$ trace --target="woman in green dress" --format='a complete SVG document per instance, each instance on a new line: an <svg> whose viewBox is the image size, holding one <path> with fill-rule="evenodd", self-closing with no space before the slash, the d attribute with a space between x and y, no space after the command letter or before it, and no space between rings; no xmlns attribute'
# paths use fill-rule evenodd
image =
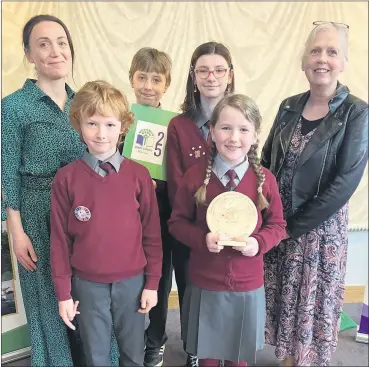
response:
<svg viewBox="0 0 369 367"><path fill-rule="evenodd" d="M57 18L47 15L38 15L28 20L23 30L23 46L27 60L36 67L37 80L27 79L23 87L2 100L2 220L8 219L8 229L12 236L14 251L19 263L19 275L26 314L30 332L32 366L67 366L83 364L77 332L68 331L58 313L58 306L51 277L49 249L49 231L50 189L53 178L58 169L81 156L84 150L84 145L75 131L70 126L68 116L73 92L65 82L67 76L72 69L74 60L74 49L70 34L64 23Z"/></svg>

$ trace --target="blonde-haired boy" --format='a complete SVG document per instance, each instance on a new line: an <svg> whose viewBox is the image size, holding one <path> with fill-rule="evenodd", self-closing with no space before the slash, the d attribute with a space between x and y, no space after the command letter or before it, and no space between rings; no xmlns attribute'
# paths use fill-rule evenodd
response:
<svg viewBox="0 0 369 367"><path fill-rule="evenodd" d="M51 254L52 276L59 303L59 312L65 323L73 330L72 319L77 316L87 364L97 366L110 365L111 334L113 326L118 344L121 364L127 366L142 366L144 359L144 316L157 302L157 291L161 274L162 256L158 207L150 175L146 168L122 156L117 149L118 142L134 121L126 98L120 91L104 81L87 82L73 99L70 110L71 123L88 147L83 157L58 170L53 182L51 192Z"/></svg>

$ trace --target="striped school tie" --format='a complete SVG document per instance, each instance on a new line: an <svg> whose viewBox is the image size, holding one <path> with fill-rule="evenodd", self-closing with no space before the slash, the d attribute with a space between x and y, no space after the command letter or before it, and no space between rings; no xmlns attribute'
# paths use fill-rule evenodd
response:
<svg viewBox="0 0 369 367"><path fill-rule="evenodd" d="M226 174L229 178L229 182L226 185L226 189L230 191L233 191L237 186L234 180L237 176L236 172L233 170L228 170L226 173Z"/></svg>
<svg viewBox="0 0 369 367"><path fill-rule="evenodd" d="M101 164L98 166L106 172L106 175L109 175L112 171L113 173L114 169L110 162L106 162Z"/></svg>
<svg viewBox="0 0 369 367"><path fill-rule="evenodd" d="M209 130L208 133L206 141L207 139L207 143L208 147L211 147L212 143L212 139L210 131L210 120L208 120L205 125Z"/></svg>

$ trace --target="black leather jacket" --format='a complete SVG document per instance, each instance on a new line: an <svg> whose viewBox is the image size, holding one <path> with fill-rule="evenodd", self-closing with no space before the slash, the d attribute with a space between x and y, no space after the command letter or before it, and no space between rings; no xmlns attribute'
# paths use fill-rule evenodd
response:
<svg viewBox="0 0 369 367"><path fill-rule="evenodd" d="M314 133L301 155L292 182L292 207L295 213L286 218L287 224L287 230L291 237L296 238L320 225L347 203L359 184L365 169L368 158L368 104L351 94L348 88L338 83L335 97L329 101L329 111ZM277 179L281 169L295 128L299 120L310 94L310 91L285 99L280 106L279 110L271 130L263 148L261 162L263 166L269 169L276 175Z"/></svg>

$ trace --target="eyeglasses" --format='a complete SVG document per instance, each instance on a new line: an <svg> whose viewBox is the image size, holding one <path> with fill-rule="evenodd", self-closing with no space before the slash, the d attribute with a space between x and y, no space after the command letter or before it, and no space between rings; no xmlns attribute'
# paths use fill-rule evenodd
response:
<svg viewBox="0 0 369 367"><path fill-rule="evenodd" d="M210 75L211 73L216 79L220 79L224 77L230 68L219 68L212 71L209 70L204 68L200 68L195 70L196 75L201 79L207 79Z"/></svg>
<svg viewBox="0 0 369 367"><path fill-rule="evenodd" d="M314 20L313 25L317 26L325 24L331 24L336 27L346 29L348 30L350 26L344 23L335 22L331 21L315 21Z"/></svg>

